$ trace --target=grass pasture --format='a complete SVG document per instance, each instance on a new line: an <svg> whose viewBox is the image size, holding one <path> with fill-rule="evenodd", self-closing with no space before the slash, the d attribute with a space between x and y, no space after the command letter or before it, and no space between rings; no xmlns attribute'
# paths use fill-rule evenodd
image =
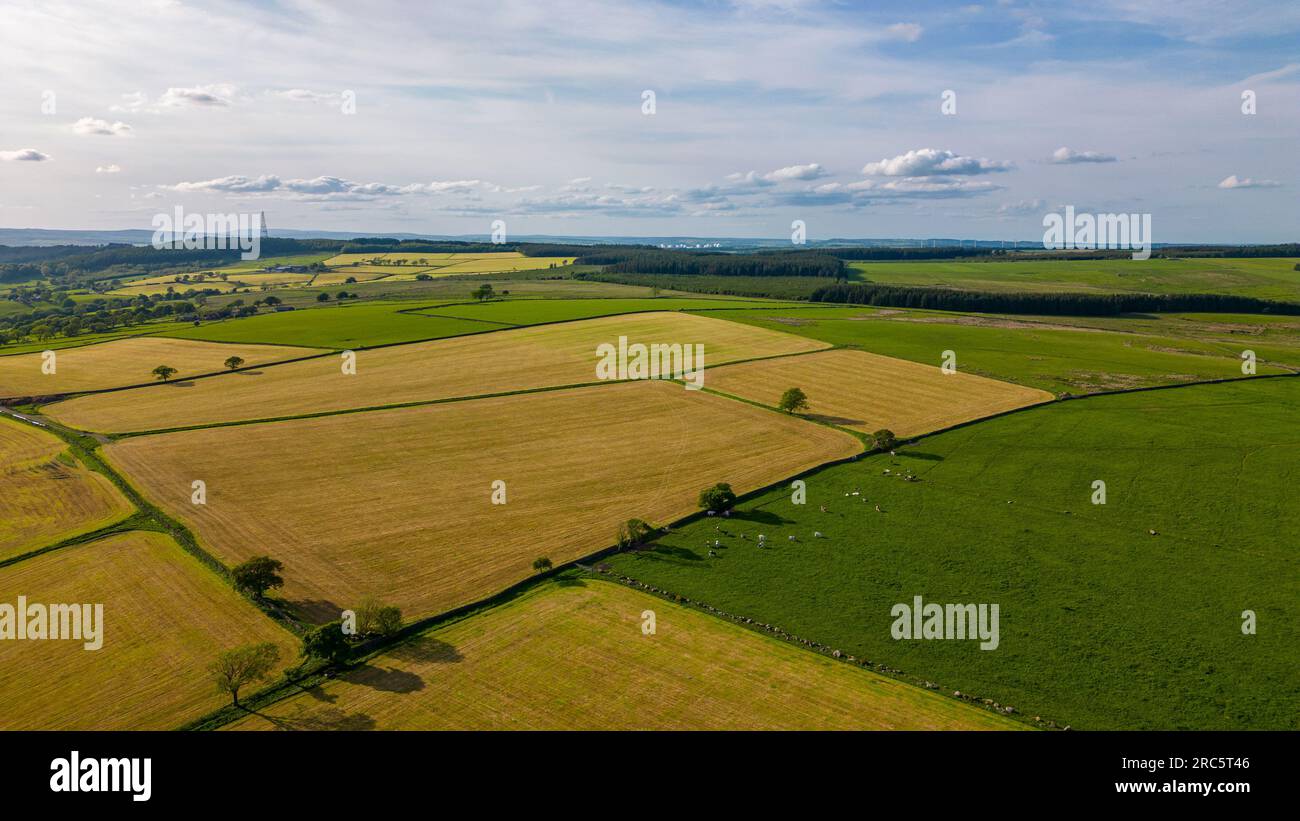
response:
<svg viewBox="0 0 1300 821"><path fill-rule="evenodd" d="M134 531L52 551L0 569L0 600L14 605L21 594L31 603L102 603L103 644L99 650L87 650L76 640L0 641L0 730L159 730L173 728L221 706L228 698L218 693L203 669L221 650L257 642L275 642L281 649L282 668L296 659L298 640L266 617L162 533Z"/></svg>
<svg viewBox="0 0 1300 821"><path fill-rule="evenodd" d="M1066 292L1175 294L1194 293L1216 293L1295 302L1300 300L1300 271L1295 271L1295 258L1156 258L1147 260L1115 259L976 261L852 262L850 266L860 279L874 283L913 286L930 286L994 292Z"/></svg>
<svg viewBox="0 0 1300 821"><path fill-rule="evenodd" d="M1149 332L1160 326L1144 325L1139 333L1082 322L1039 320L943 312L838 307L718 312L715 316L938 367L945 349L956 352L958 372L975 374L1053 392L1079 393L1241 377L1240 352L1257 344L1243 339L1238 347L1191 336L1177 336L1172 328L1165 333ZM1258 374L1284 373L1286 368L1260 363Z"/></svg>
<svg viewBox="0 0 1300 821"><path fill-rule="evenodd" d="M561 391L130 438L106 445L105 456L152 500L194 529L203 545L229 565L263 553L284 561L285 596L311 618L328 621L369 593L401 606L408 617L428 616L483 598L531 575L531 561L545 554L559 565L615 543L616 525L632 516L663 524L692 512L700 489L725 480L741 493L862 450L849 434L665 382L632 382ZM190 504L190 482L198 476L207 483L207 504ZM507 504L491 504L492 482L506 482Z"/></svg>
<svg viewBox="0 0 1300 821"><path fill-rule="evenodd" d="M619 316L527 328L507 329L478 335L357 352L356 375L343 375L340 358L326 357L243 373L74 399L46 407L45 414L77 428L105 432L157 430L242 420L261 419L596 382L597 347L603 343L617 344L621 334L631 342L704 344L707 366L747 358L815 350L825 345L812 340L690 314L659 312ZM468 322L417 316L413 321Z"/></svg>
<svg viewBox="0 0 1300 821"><path fill-rule="evenodd" d="M729 298L692 298L658 297L654 298L565 299L519 299L493 300L475 304L437 306L419 310L421 314L456 317L517 325L525 325L592 318L627 313L667 310L700 312L705 315L714 310L795 306L789 303L765 303L760 301ZM508 283L513 294L518 283Z"/></svg>
<svg viewBox="0 0 1300 821"><path fill-rule="evenodd" d="M385 302L366 302L315 307L202 324L196 327L184 326L167 334L175 338L234 343L301 345L332 349L346 349L455 336L489 329L495 327L470 320L439 318L400 312L413 306L408 304Z"/></svg>
<svg viewBox="0 0 1300 821"><path fill-rule="evenodd" d="M807 652L692 610L602 580L546 585L502 606L419 636L318 689L272 705L231 726L235 729L321 730L326 729L572 730L1013 729L1023 726L968 705ZM656 613L656 633L648 637L641 633L641 613L648 608Z"/></svg>
<svg viewBox="0 0 1300 821"><path fill-rule="evenodd" d="M95 344L69 348L55 352L54 373L43 373L44 356L37 352L0 357L0 397L44 396L105 389L152 382L157 378L151 373L156 366L167 365L180 371L173 379L182 380L187 376L223 371L226 358L239 355L250 366L291 359L317 352L307 348L243 344L233 345L158 337L132 337Z"/></svg>
<svg viewBox="0 0 1300 821"><path fill-rule="evenodd" d="M706 387L775 408L784 390L799 386L809 397L810 407L804 416L869 433L884 427L905 438L1052 399L1051 393L963 373L943 374L939 368L855 350L838 349L799 356L757 361L716 368L707 374Z"/></svg>
<svg viewBox="0 0 1300 821"><path fill-rule="evenodd" d="M69 454L63 441L35 426L0 415L0 559L5 559L57 543L65 539L104 527L131 514L134 509L105 476L88 469Z"/></svg>
<svg viewBox="0 0 1300 821"><path fill-rule="evenodd" d="M679 594L939 683L944 691L959 690L1082 729L1300 729L1300 575L1295 546L1300 539L1300 437L1294 423L1300 408L1300 378L1279 378L1071 400L927 437L912 447L819 471L807 478L807 505L793 506L788 489L775 490L741 506L715 559L699 546L715 534L711 520L686 526L639 553L610 558L612 569ZM997 603L1000 608L1000 646L987 652L971 641L902 641L890 638L891 608L918 595L933 603ZM1257 613L1258 634L1242 635L1244 610ZM1106 482L1106 504L1091 503L1095 480ZM765 532L772 547L756 550L754 533ZM920 477L915 483L897 478L906 469Z"/></svg>

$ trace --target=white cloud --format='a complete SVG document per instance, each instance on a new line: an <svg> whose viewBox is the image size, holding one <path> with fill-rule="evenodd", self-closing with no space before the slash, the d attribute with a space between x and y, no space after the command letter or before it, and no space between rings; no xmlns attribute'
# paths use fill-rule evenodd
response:
<svg viewBox="0 0 1300 821"><path fill-rule="evenodd" d="M865 165L862 170L865 175L912 177L946 175L965 176L1006 171L1014 168L1013 163L958 155L952 151L924 148L911 150L904 154Z"/></svg>
<svg viewBox="0 0 1300 821"><path fill-rule="evenodd" d="M1063 146L1054 151L1050 160L1054 164L1108 163L1117 162L1116 156L1093 151L1077 151Z"/></svg>
<svg viewBox="0 0 1300 821"><path fill-rule="evenodd" d="M190 87L172 87L167 89L158 100L158 105L165 107L197 106L204 107L225 107L231 105L233 98L237 91L235 87L228 84L215 84Z"/></svg>
<svg viewBox="0 0 1300 821"><path fill-rule="evenodd" d="M1037 213L1042 211L1046 202L1042 199L1036 198L1028 200L1021 200L1014 202L1002 204L998 209L997 213L1002 216L1023 216Z"/></svg>
<svg viewBox="0 0 1300 821"><path fill-rule="evenodd" d="M83 117L72 124L72 128L75 133L85 136L97 135L110 136L130 136L134 129L128 124L120 121L112 122L91 117Z"/></svg>
<svg viewBox="0 0 1300 821"><path fill-rule="evenodd" d="M122 172L120 166L114 164L110 164L105 166L98 166L96 169L96 173L103 174L114 174Z"/></svg>
<svg viewBox="0 0 1300 821"><path fill-rule="evenodd" d="M294 102L336 104L340 102L343 94L336 92L320 92L304 89L289 89L287 90L275 90L266 92L268 97Z"/></svg>
<svg viewBox="0 0 1300 821"><path fill-rule="evenodd" d="M828 174L819 163L809 163L811 164L789 166L778 169L763 175L763 179L772 182L781 182L795 180L811 180L823 177Z"/></svg>
<svg viewBox="0 0 1300 821"><path fill-rule="evenodd" d="M916 42L921 36L923 32L923 27L915 23L898 23L890 25L886 29L886 33L893 38L909 42Z"/></svg>
<svg viewBox="0 0 1300 821"><path fill-rule="evenodd" d="M1219 182L1217 187L1221 189L1271 188L1276 187L1280 187L1281 183L1273 180L1244 177L1239 178L1237 175L1230 175Z"/></svg>
<svg viewBox="0 0 1300 821"><path fill-rule="evenodd" d="M20 161L39 162L51 160L51 156L35 149L26 148L10 151L0 150L0 161Z"/></svg>

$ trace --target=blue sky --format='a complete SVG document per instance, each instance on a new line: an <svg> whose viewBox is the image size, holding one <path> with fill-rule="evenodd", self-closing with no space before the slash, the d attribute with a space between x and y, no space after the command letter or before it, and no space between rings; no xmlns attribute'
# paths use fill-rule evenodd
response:
<svg viewBox="0 0 1300 821"><path fill-rule="evenodd" d="M263 211L273 227L473 234L501 218L514 234L787 236L792 220L803 220L811 237L897 237L1038 238L1044 214L1072 205L1079 211L1151 213L1155 242L1295 240L1300 126L1300 4L1146 0L1089 2L871 3L753 0L745 2L197 3L110 0L88 3L6 0L0 40L0 226L147 229L155 213ZM1242 113L1245 91L1253 92L1256 114ZM654 112L646 114L645 91L654 92Z"/></svg>

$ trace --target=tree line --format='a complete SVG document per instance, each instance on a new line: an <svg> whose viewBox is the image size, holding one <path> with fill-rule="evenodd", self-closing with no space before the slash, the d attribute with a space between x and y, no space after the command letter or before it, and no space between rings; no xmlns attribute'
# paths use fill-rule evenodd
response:
<svg viewBox="0 0 1300 821"><path fill-rule="evenodd" d="M981 313L1080 316L1103 316L1133 313L1192 312L1300 315L1300 304L1239 296L1212 294L1092 294L1070 293L996 293L920 287L839 283L816 289L808 298L813 302L834 303Z"/></svg>

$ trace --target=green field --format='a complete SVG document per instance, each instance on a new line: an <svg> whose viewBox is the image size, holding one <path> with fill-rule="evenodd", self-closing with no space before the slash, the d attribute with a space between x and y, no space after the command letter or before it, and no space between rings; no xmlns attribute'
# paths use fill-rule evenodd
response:
<svg viewBox="0 0 1300 821"><path fill-rule="evenodd" d="M447 337L495 329L499 326L463 319L433 317L399 312L411 306L391 303L360 303L306 309L207 323L194 327L186 327L166 334L179 338L228 342L254 342L332 348L351 348Z"/></svg>
<svg viewBox="0 0 1300 821"><path fill-rule="evenodd" d="M640 299L517 300L493 301L484 303L434 307L421 310L422 314L472 319L517 325L523 325L591 318L609 315L647 311L679 310L700 311L789 305L795 307L792 303L770 303L754 300L661 297Z"/></svg>
<svg viewBox="0 0 1300 821"><path fill-rule="evenodd" d="M859 279L875 283L914 286L938 286L968 290L1014 292L1082 292L1178 294L1187 293L1217 293L1286 301L1300 301L1300 271L1295 271L1296 258L1155 258L1143 261L1122 258L1101 260L979 261L854 262L849 264Z"/></svg>
<svg viewBox="0 0 1300 821"><path fill-rule="evenodd" d="M1081 399L1029 410L926 438L913 446L809 476L807 505L795 506L785 488L742 504L732 520L705 519L664 537L648 550L609 559L612 569L679 594L904 671L909 675L1079 728L1300 729L1300 577L1296 546L1300 539L1300 432L1300 379L1280 378ZM989 652L970 641L903 641L890 638L891 608L919 594L929 603L999 603L1001 645ZM1093 480L1107 482L1107 504L1091 504ZM1242 635L1244 610L1256 611L1258 635ZM715 559L705 554L715 538L723 542ZM904 482L895 474L910 469L920 481ZM757 534L766 534L770 548L756 548Z"/></svg>
<svg viewBox="0 0 1300 821"><path fill-rule="evenodd" d="M1242 376L1240 352L1255 343L1242 341L1238 346L1196 338L1089 328L1048 320L870 308L805 308L776 311L718 311L709 316L739 321L931 365L940 365L943 350L954 351L959 370L1056 392L1083 393ZM1258 374L1286 372L1283 368L1260 363ZM1300 350L1288 358L1300 366Z"/></svg>
<svg viewBox="0 0 1300 821"><path fill-rule="evenodd" d="M418 308L408 302L379 302L349 303L203 324L197 327L181 326L165 335L181 338L228 342L255 342L335 348L361 347L457 336L500 329L512 325L527 325L647 311L702 309L715 306L722 308L759 304L752 301L663 298L649 299L515 299L477 304L456 304Z"/></svg>

